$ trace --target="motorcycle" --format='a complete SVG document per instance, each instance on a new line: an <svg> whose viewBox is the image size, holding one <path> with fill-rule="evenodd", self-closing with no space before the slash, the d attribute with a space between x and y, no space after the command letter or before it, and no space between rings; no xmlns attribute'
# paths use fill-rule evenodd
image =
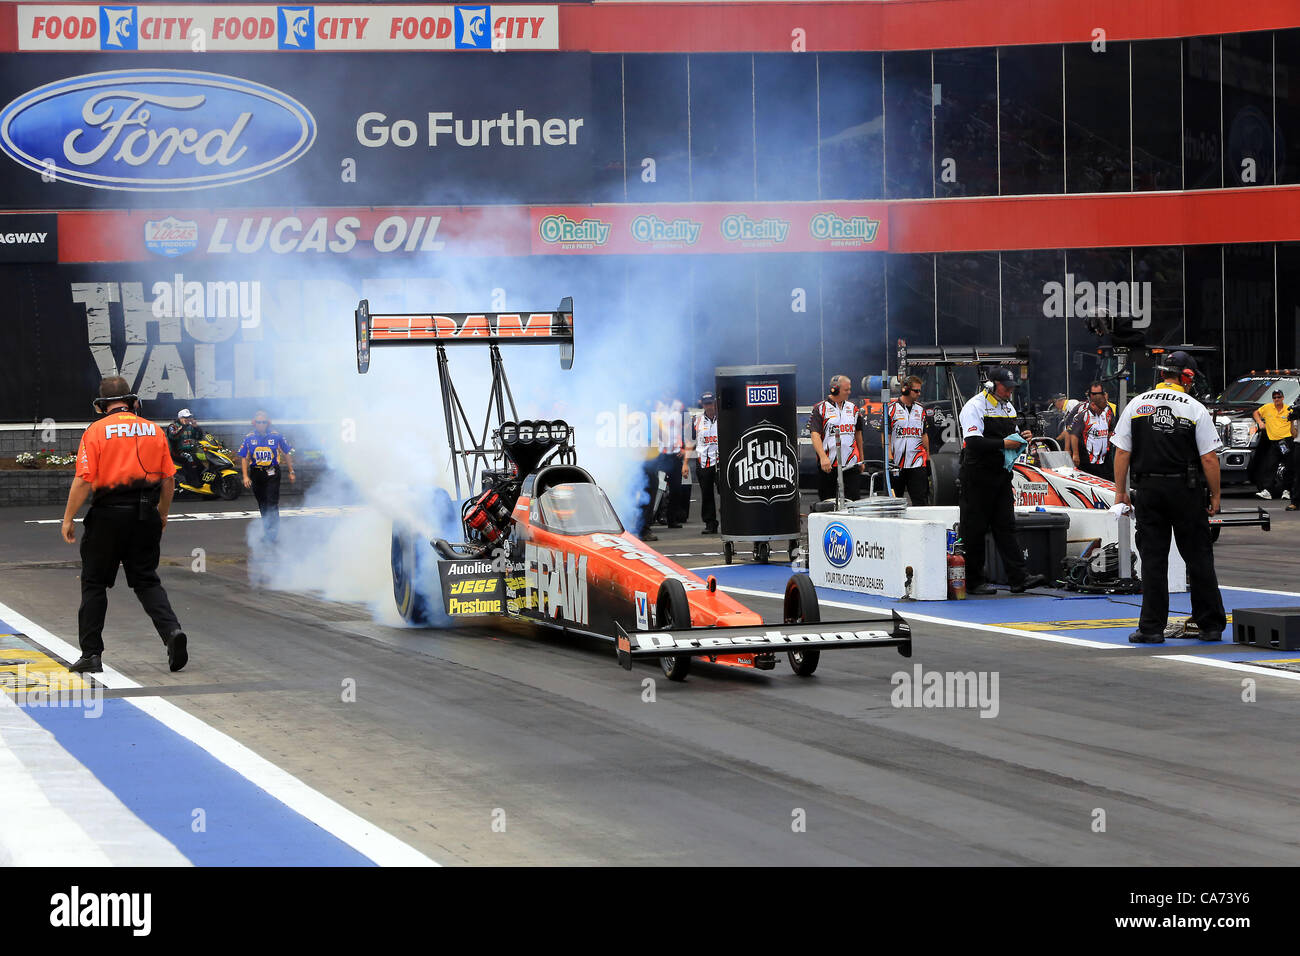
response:
<svg viewBox="0 0 1300 956"><path fill-rule="evenodd" d="M242 479L240 470L235 465L232 454L224 448L216 437L210 434L205 434L195 455L199 470L198 481L191 481L189 476L185 474L183 461L175 461L177 468L177 491L189 492L202 497L215 497L225 500L235 500L242 492Z"/></svg>

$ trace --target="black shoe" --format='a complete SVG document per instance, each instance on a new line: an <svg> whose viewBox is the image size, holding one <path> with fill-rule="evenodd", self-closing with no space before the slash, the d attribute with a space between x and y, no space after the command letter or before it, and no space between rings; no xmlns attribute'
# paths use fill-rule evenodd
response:
<svg viewBox="0 0 1300 956"><path fill-rule="evenodd" d="M966 588L968 595L991 595L996 594L996 590L992 585L986 584L981 584Z"/></svg>
<svg viewBox="0 0 1300 956"><path fill-rule="evenodd" d="M670 529L680 529L684 526L679 523L670 523L666 526Z"/></svg>
<svg viewBox="0 0 1300 956"><path fill-rule="evenodd" d="M715 535L719 533L717 525L706 525L703 533L707 535Z"/></svg>
<svg viewBox="0 0 1300 956"><path fill-rule="evenodd" d="M176 672L182 670L188 662L187 637L183 631L178 631L167 640L168 658L169 667L172 672Z"/></svg>
<svg viewBox="0 0 1300 956"><path fill-rule="evenodd" d="M657 541L659 536L648 530L639 536L640 540L645 541Z"/></svg>
<svg viewBox="0 0 1300 956"><path fill-rule="evenodd" d="M77 661L67 667L67 671L74 673L102 673L101 655L97 654L83 654Z"/></svg>
<svg viewBox="0 0 1300 956"><path fill-rule="evenodd" d="M1020 583L1011 585L1010 589L1012 593L1022 593L1028 589L1039 587L1047 583L1046 577L1041 574L1034 573L1026 576Z"/></svg>
<svg viewBox="0 0 1300 956"><path fill-rule="evenodd" d="M1222 639L1222 632L1211 630L1201 630L1197 638L1201 642L1220 642Z"/></svg>
<svg viewBox="0 0 1300 956"><path fill-rule="evenodd" d="M1155 644L1164 643L1165 639L1163 633L1151 634L1136 630L1129 635L1128 639L1130 643Z"/></svg>

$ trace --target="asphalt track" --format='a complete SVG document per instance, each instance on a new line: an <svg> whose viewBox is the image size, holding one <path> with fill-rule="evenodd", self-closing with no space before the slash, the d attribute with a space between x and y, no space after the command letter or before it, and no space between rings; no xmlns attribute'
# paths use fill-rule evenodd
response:
<svg viewBox="0 0 1300 956"><path fill-rule="evenodd" d="M1300 783L1300 683L1289 671L1240 672L1161 659L1201 649L1076 646L1019 634L918 623L910 662L890 650L827 652L814 679L796 679L783 660L767 674L699 665L685 684L670 683L649 665L627 674L606 646L539 634L524 626L421 630L379 626L364 607L250 587L244 561L246 520L172 522L164 539L164 581L191 636L192 665L173 675L137 604L121 584L112 593L105 661L143 687L114 693L157 696L234 739L293 777L441 864L1128 864L1300 864L1300 828L1294 810ZM0 510L0 602L51 633L75 642L78 575L75 551L58 538L55 508ZM1226 531L1217 556L1223 583L1281 590L1296 588L1298 519L1274 503L1275 529ZM891 704L891 675L919 665L926 671L997 673L998 714L985 719L976 708L898 708ZM658 549L693 567L718 564L718 540L685 529L661 533ZM289 828L281 845L258 836L260 862L294 861ZM207 572L189 573L191 548L207 549ZM780 613L775 600L745 597L770 620ZM114 773L89 754L75 754L104 780ZM207 503L184 502L178 513L231 510ZM1243 702L1243 679L1255 681L1257 700ZM355 702L344 702L339 687L355 681ZM340 849L327 862L365 862ZM854 616L838 606L824 610L826 620ZM654 679L654 702L643 699L646 678Z"/></svg>

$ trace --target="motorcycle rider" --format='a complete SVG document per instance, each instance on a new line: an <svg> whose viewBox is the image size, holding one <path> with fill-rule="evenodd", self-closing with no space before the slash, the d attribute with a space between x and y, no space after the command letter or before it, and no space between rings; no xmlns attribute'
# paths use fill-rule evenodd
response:
<svg viewBox="0 0 1300 956"><path fill-rule="evenodd" d="M201 485L202 468L197 457L200 451L204 433L190 409L184 408L177 413L176 418L167 428L167 439L173 459L179 464L184 482L192 486Z"/></svg>

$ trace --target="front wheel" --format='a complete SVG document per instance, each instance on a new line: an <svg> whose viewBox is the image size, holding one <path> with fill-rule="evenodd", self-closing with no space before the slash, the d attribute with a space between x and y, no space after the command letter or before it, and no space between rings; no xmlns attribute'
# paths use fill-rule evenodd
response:
<svg viewBox="0 0 1300 956"><path fill-rule="evenodd" d="M809 576L804 573L798 573L791 576L787 584L784 601L784 624L813 624L820 623L819 605L815 587ZM804 677L811 676L817 669L820 659L820 651L814 650L788 652L789 662L796 675Z"/></svg>
<svg viewBox="0 0 1300 956"><path fill-rule="evenodd" d="M685 629L690 627L690 614L689 603L682 581L670 578L664 580L660 587L656 605L656 619L659 630ZM672 681L684 681L691 670L692 657L688 655L660 657L660 663L665 677Z"/></svg>
<svg viewBox="0 0 1300 956"><path fill-rule="evenodd" d="M242 491L242 481L240 475L233 474L227 474L222 476L219 483L218 492L221 499L226 500L234 500L238 498Z"/></svg>
<svg viewBox="0 0 1300 956"><path fill-rule="evenodd" d="M392 529L391 552L391 563L394 598L399 614L406 623L415 626L427 626L433 620L429 601L423 589L425 585L424 574L427 562L423 559L424 553L431 550L419 535L410 529L399 528L396 524Z"/></svg>
<svg viewBox="0 0 1300 956"><path fill-rule="evenodd" d="M729 565L732 564L734 555L734 544L730 541L725 541L723 544L724 551L723 552L724 560L725 564Z"/></svg>
<svg viewBox="0 0 1300 956"><path fill-rule="evenodd" d="M755 543L754 550L754 556L757 563L762 564L767 564L770 556L770 544L766 541L760 541Z"/></svg>

